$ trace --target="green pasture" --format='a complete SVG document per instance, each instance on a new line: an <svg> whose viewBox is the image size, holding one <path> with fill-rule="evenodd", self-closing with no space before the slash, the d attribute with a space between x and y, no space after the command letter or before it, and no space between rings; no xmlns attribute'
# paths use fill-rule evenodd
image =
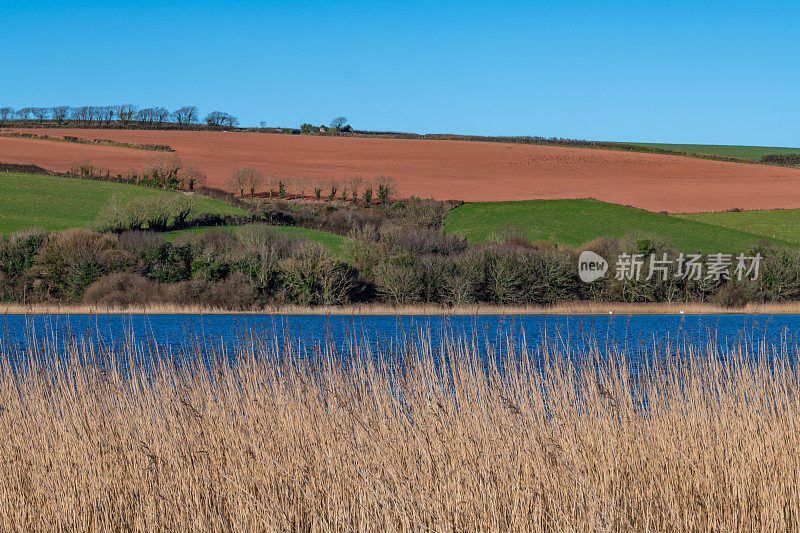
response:
<svg viewBox="0 0 800 533"><path fill-rule="evenodd" d="M444 231L462 234L471 242L483 242L501 239L509 227L519 228L529 240L544 240L559 244L577 246L602 236L614 236L621 237L634 230L658 235L672 242L679 249L686 252L701 251L707 253L723 252L730 253L746 251L751 243L764 238L788 245L788 239L768 235L754 234L743 229L734 229L723 227L712 222L656 213L590 199L565 199L561 200L542 200L468 203L454 209L445 217Z"/></svg>
<svg viewBox="0 0 800 533"><path fill-rule="evenodd" d="M121 202L137 197L153 198L164 195L179 195L184 193L149 188L142 186L93 180L6 172L0 172L0 233L7 233L33 226L51 230L58 230L74 227L83 227L95 220L100 211L115 198ZM195 213L246 214L243 210L213 199L194 196L193 200Z"/></svg>
<svg viewBox="0 0 800 533"><path fill-rule="evenodd" d="M676 152L680 152L698 154L706 154L754 160L759 161L763 155L775 154L800 153L800 148L727 145L678 144L662 143L623 143L638 146L660 149L671 150Z"/></svg>
<svg viewBox="0 0 800 533"><path fill-rule="evenodd" d="M800 243L800 209L781 209L779 210L767 210L732 212L719 212L691 213L675 215L681 218L748 232L794 243Z"/></svg>

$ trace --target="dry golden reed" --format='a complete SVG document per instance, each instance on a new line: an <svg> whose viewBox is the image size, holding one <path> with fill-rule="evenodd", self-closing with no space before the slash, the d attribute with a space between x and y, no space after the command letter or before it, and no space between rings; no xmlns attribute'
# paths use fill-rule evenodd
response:
<svg viewBox="0 0 800 533"><path fill-rule="evenodd" d="M796 530L800 527L800 401L796 368L770 362L768 345L754 352L735 347L723 363L715 345L664 347L649 366L631 369L618 352L567 352L544 345L534 353L507 344L484 365L471 336L435 344L423 337L402 345L372 349L356 341L345 354L327 345L300 354L297 342L254 336L246 342L214 348L197 341L192 355L178 359L129 340L114 351L100 343L30 343L23 353L5 343L0 350L0 530L239 531L719 531Z"/></svg>

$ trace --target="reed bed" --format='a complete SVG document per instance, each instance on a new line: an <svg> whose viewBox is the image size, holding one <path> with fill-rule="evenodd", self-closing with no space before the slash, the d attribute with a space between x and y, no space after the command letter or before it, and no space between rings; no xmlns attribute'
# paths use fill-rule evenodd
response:
<svg viewBox="0 0 800 533"><path fill-rule="evenodd" d="M177 357L130 339L118 347L72 339L31 342L24 348L0 347L0 530L348 531L730 531L800 529L800 450L798 372L786 359L786 346L736 347L722 354L717 346L664 346L653 362L632 368L617 350L576 352L543 344L534 354L511 342L482 358L472 336L451 337L437 346L423 336L396 346L370 346L354 341L345 352L329 344L306 349L298 342L254 335L229 347L197 342L193 353Z"/></svg>
<svg viewBox="0 0 800 533"><path fill-rule="evenodd" d="M727 307L704 302L665 302L639 303L584 301L565 301L547 305L497 305L485 303L453 306L434 304L418 304L396 305L381 303L355 304L336 306L303 306L287 304L271 305L244 311L231 308L197 305L187 306L176 304L157 303L146 305L117 306L94 304L65 304L59 303L27 304L5 303L0 306L0 314L22 314L29 315L52 314L237 314L348 315L550 315L664 314L800 314L800 302L785 302L749 303L741 307Z"/></svg>

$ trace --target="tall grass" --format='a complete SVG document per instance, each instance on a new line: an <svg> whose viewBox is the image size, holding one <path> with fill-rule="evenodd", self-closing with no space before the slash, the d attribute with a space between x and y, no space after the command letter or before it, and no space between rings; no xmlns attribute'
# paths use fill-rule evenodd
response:
<svg viewBox="0 0 800 533"><path fill-rule="evenodd" d="M797 530L800 525L800 450L798 372L785 359L786 347L735 348L723 357L716 346L666 346L646 367L628 368L624 354L613 351L568 352L545 344L535 353L517 349L513 341L483 360L473 337L451 338L437 346L423 336L401 345L374 347L354 341L344 354L327 345L305 349L297 340L252 336L234 345L214 347L202 341L194 342L190 356L178 358L130 340L117 348L69 339L61 346L52 338L17 349L3 343L0 356L0 528L4 530L254 530L275 531L430 530L439 531L574 530L578 531Z"/></svg>

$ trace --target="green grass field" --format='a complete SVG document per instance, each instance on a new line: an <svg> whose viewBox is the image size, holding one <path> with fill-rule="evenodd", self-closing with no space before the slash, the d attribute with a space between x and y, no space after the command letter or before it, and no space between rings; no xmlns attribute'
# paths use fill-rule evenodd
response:
<svg viewBox="0 0 800 533"><path fill-rule="evenodd" d="M110 203L114 197L124 201L136 197L156 197L162 195L177 195L182 193L148 188L141 186L82 179L14 173L0 172L0 233L7 233L33 226L51 230L58 230L74 227L84 227L96 218L99 212ZM194 197L196 213L245 214L243 210L215 200L201 197Z"/></svg>
<svg viewBox="0 0 800 533"><path fill-rule="evenodd" d="M541 239L561 244L577 246L601 236L623 236L632 230L638 230L659 235L673 242L677 248L685 252L702 251L708 253L745 251L752 242L767 237L743 231L722 227L709 222L651 212L589 199L573 199L569 200L543 200L475 203L465 204L451 211L445 219L445 231L463 234L470 242L483 242L495 239L504 227L515 226L523 229L527 238L531 240ZM784 239L769 239L776 242L788 244Z"/></svg>
<svg viewBox="0 0 800 533"><path fill-rule="evenodd" d="M337 255L341 253L342 246L347 238L337 234L306 228L290 226L270 226L273 230L279 233L285 233L290 235L303 237L318 242L327 248L333 253ZM171 242L178 238L178 236L185 234L197 234L209 231L235 231L244 226L219 226L215 227L200 227L162 233L166 240Z"/></svg>
<svg viewBox="0 0 800 533"><path fill-rule="evenodd" d="M707 154L755 160L760 160L762 156L771 154L800 153L800 148L782 147L746 146L728 145L711 145L689 144L647 143L623 143L639 146L670 150L689 153Z"/></svg>
<svg viewBox="0 0 800 533"><path fill-rule="evenodd" d="M681 218L702 222L750 232L796 243L800 243L800 209L787 209L785 210L770 210L731 212L691 213L675 215Z"/></svg>

